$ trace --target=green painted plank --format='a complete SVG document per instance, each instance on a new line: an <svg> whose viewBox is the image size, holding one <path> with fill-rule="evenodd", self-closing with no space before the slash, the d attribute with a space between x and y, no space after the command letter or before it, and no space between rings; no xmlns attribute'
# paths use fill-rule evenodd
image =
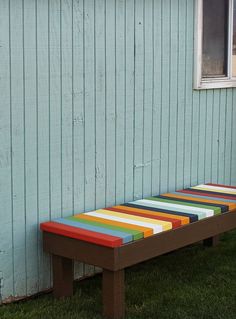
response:
<svg viewBox="0 0 236 319"><path fill-rule="evenodd" d="M187 206L196 207L201 208L214 210L214 214L220 214L221 212L221 208L219 207L215 207L215 206L199 204L183 202L167 199L160 198L156 197L149 197L148 200L153 200L162 202L167 203L182 205Z"/></svg>
<svg viewBox="0 0 236 319"><path fill-rule="evenodd" d="M98 222L86 220L83 219L78 217L68 217L65 219L69 219L74 221L78 221L81 223L92 225L105 228L119 231L130 234L132 235L134 240L137 240L143 238L143 234L142 232L129 229L128 229L124 227L114 226L102 223L103 222Z"/></svg>

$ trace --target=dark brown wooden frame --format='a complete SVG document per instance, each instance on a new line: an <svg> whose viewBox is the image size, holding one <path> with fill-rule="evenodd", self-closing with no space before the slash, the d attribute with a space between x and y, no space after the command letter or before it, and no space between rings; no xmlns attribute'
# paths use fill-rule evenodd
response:
<svg viewBox="0 0 236 319"><path fill-rule="evenodd" d="M226 213L212 217L172 230L130 243L117 248L110 248L46 232L43 233L43 250L53 255L53 285L55 297L65 297L73 295L73 260L76 260L103 268L103 313L105 318L114 319L119 319L124 318L125 308L124 269L128 267L177 249L203 240L205 245L210 246L217 244L218 240L220 234L236 228L236 216L235 211Z"/></svg>

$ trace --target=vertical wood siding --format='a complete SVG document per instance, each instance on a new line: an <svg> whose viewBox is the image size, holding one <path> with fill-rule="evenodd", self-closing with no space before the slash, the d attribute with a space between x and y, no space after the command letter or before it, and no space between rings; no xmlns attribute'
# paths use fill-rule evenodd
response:
<svg viewBox="0 0 236 319"><path fill-rule="evenodd" d="M193 72L194 0L0 0L0 226L0 302L9 297L29 295L51 287L50 257L42 253L39 223L49 219L118 203L207 181L236 185L236 89L193 91ZM94 272L94 268L77 263L75 271L77 277Z"/></svg>

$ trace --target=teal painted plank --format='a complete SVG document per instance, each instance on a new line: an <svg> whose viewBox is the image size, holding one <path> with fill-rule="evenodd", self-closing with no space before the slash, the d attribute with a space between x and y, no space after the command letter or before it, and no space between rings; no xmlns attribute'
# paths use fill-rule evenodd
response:
<svg viewBox="0 0 236 319"><path fill-rule="evenodd" d="M134 131L134 0L125 1L125 17L126 35L125 44L126 48L125 65L126 70L125 77L125 90L126 94L125 99L125 186L125 202L129 201L133 199L134 189L133 177L134 177L133 167L134 163L134 149L133 145Z"/></svg>
<svg viewBox="0 0 236 319"><path fill-rule="evenodd" d="M25 213L26 259L26 281L27 287L26 294L29 295L34 294L37 288L38 291L38 252L37 248L38 232L36 225L38 220L37 207L37 132L37 114L36 91L36 39L35 35L36 29L36 21L35 2L28 0L24 2L24 22L23 26L24 30L24 70L25 78L24 83L25 105Z"/></svg>
<svg viewBox="0 0 236 319"><path fill-rule="evenodd" d="M96 162L96 203L96 207L105 207L105 141L105 77L105 4L104 0L96 0L95 3L95 83L95 90L96 94L95 96L96 102L95 106L96 118L95 128L96 128L95 138L96 148L95 154Z"/></svg>
<svg viewBox="0 0 236 319"><path fill-rule="evenodd" d="M13 218L13 241L14 289L14 295L26 295L26 274L25 227L25 103L24 84L25 76L24 72L23 33L23 10L22 3L16 0L10 2L11 43L11 82L12 124L12 129L11 133L12 139L12 192Z"/></svg>
<svg viewBox="0 0 236 319"><path fill-rule="evenodd" d="M115 0L106 1L106 45L105 49L106 61L106 98L105 102L106 108L106 121L105 125L106 131L106 206L114 205L116 196L115 166L116 161L115 146L115 132L116 114L116 110L115 75Z"/></svg>
<svg viewBox="0 0 236 319"><path fill-rule="evenodd" d="M49 173L50 167L49 154L50 146L49 117L50 111L49 68L49 41L48 34L49 30L48 19L45 20L45 11L48 15L48 3L39 1L38 0L36 9L37 11L37 65L37 123L37 143L38 173L38 222L40 223L50 219L50 178ZM50 258L42 250L42 235L39 230L39 240L38 245L39 255L38 259L39 267L39 290L41 291L50 287L51 276L50 275Z"/></svg>
<svg viewBox="0 0 236 319"><path fill-rule="evenodd" d="M143 110L144 107L143 102L143 87L144 83L143 79L144 69L144 61L143 57L144 51L144 15L143 17L144 9L144 0L136 0L135 3L135 103L134 134L134 199L140 199L143 195L143 144Z"/></svg>
<svg viewBox="0 0 236 319"><path fill-rule="evenodd" d="M150 196L151 192L152 182L151 170L152 164L152 119L153 97L153 38L153 34L152 30L153 22L152 0L144 1L144 43L145 47L144 54L144 85L143 87L144 91L144 95L143 99L144 103L143 133L143 165L144 163L143 172L143 197Z"/></svg>
<svg viewBox="0 0 236 319"><path fill-rule="evenodd" d="M115 8L116 12L115 27L116 33L115 37L116 53L115 57L116 61L116 80L116 88L115 86L116 94L116 175L115 173L116 181L116 203L124 202L125 198L125 190L124 186L125 178L125 138L125 10L125 0L116 1L116 6Z"/></svg>
<svg viewBox="0 0 236 319"><path fill-rule="evenodd" d="M10 66L11 52L9 40L9 0L4 0L0 2L0 41L1 45L0 74L0 89L1 93L0 108L1 110L0 123L0 198L1 207L0 214L0 222L2 226L0 234L0 248L1 252L0 265L0 275L1 279L4 283L0 290L0 302L14 293L14 274L13 251L14 247L13 245L12 230L13 225L12 214L12 203L11 164L11 93L10 86L11 88L10 74L11 68Z"/></svg>
<svg viewBox="0 0 236 319"><path fill-rule="evenodd" d="M83 223L85 222L80 222L80 220L75 218L74 219L66 218L61 218L56 220L55 221L55 222L70 226L79 228L103 234L106 234L112 236L118 237L122 239L123 244L130 242L133 240L133 236L124 232L119 231L101 227L102 226L96 226L89 224Z"/></svg>
<svg viewBox="0 0 236 319"><path fill-rule="evenodd" d="M162 2L153 0L153 11L154 19L153 30L154 46L153 51L154 61L153 70L154 74L153 87L153 110L152 133L153 136L152 141L152 194L154 195L160 193L160 172L161 154L160 150L161 144L161 100L160 98L162 89L161 74L162 70L161 55L161 50L160 50L162 42L161 24L162 18L162 12L161 8L162 6Z"/></svg>

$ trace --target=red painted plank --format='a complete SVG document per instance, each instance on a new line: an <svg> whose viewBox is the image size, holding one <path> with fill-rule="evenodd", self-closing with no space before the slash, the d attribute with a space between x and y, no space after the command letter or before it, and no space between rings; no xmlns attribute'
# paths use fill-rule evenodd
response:
<svg viewBox="0 0 236 319"><path fill-rule="evenodd" d="M104 209L107 210L119 212L131 215L149 218L157 220L167 221L172 223L173 230L174 229L181 226L181 220L179 220L161 216L154 216L156 215L149 213L151 214L142 214L141 210L138 210L138 209L135 211L126 210L125 207L121 209L119 208L112 207Z"/></svg>
<svg viewBox="0 0 236 319"><path fill-rule="evenodd" d="M212 192L208 192L202 191L200 192L192 190L179 190L176 192L191 194L205 196L211 197L222 198L232 200L236 200L236 198L232 196L228 195L223 195L223 193L217 193L217 194Z"/></svg>
<svg viewBox="0 0 236 319"><path fill-rule="evenodd" d="M236 189L236 186L231 186L220 184L207 183L206 185L214 186L218 187L216 186L220 187L229 188Z"/></svg>
<svg viewBox="0 0 236 319"><path fill-rule="evenodd" d="M41 230L72 238L85 241L96 244L100 245L114 248L122 245L122 239L118 237L113 236L90 231L75 227L57 223L55 222L45 222L40 225Z"/></svg>

